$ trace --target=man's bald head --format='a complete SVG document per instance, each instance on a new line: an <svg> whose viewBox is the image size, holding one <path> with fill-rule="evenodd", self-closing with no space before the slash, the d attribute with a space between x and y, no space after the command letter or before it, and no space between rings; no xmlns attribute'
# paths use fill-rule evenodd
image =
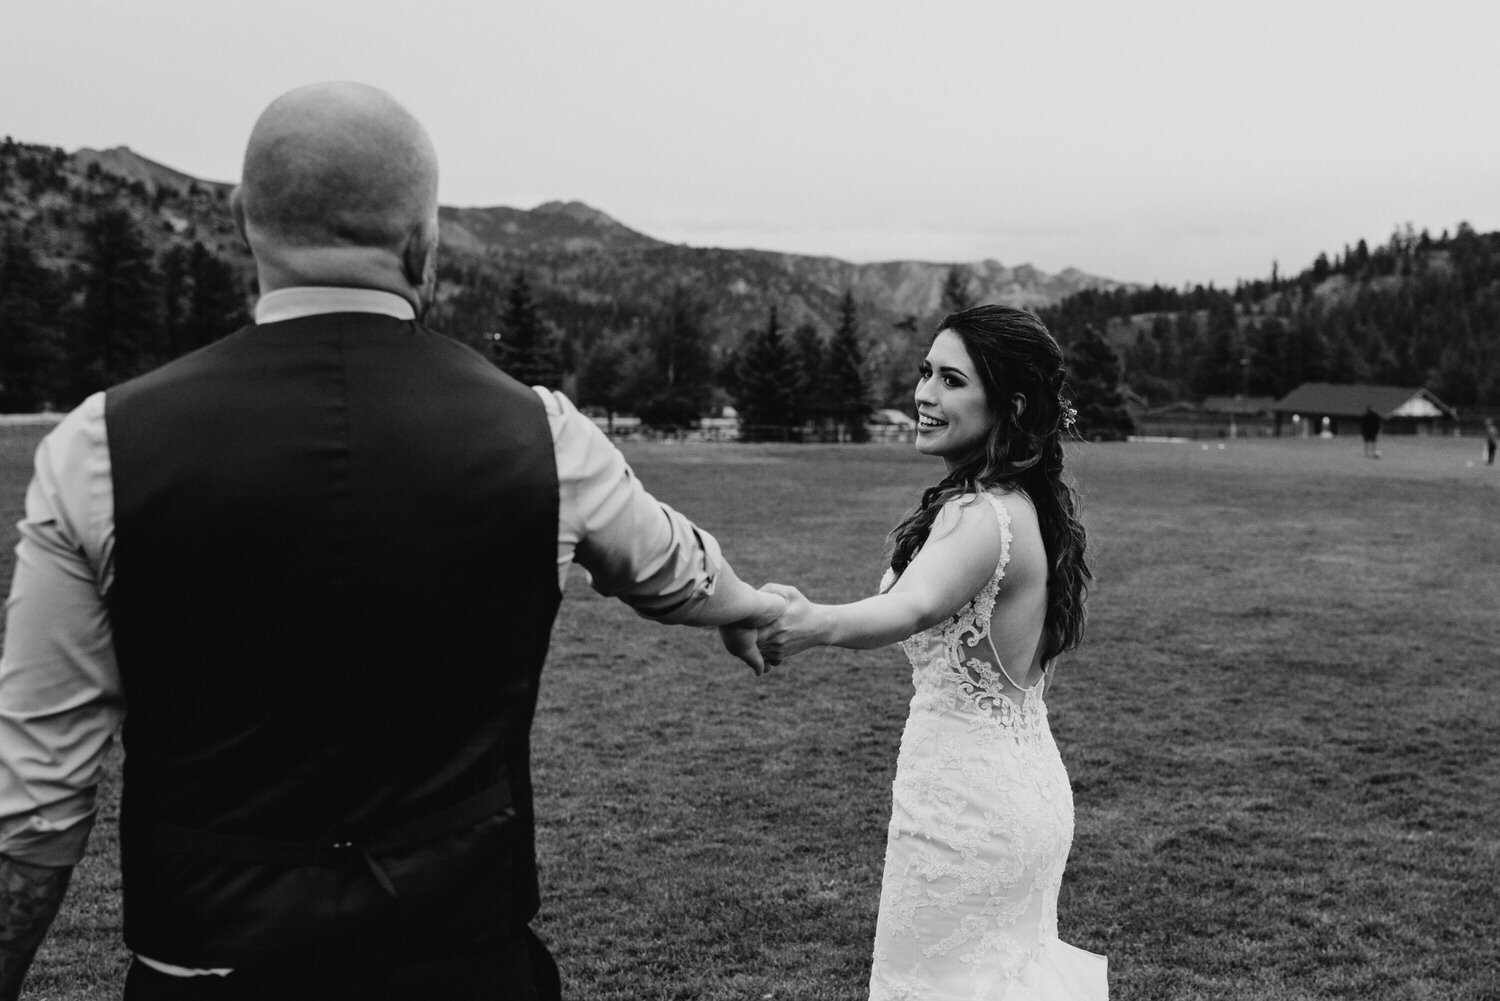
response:
<svg viewBox="0 0 1500 1001"><path fill-rule="evenodd" d="M419 122L390 96L377 89L357 83L324 83L296 89L274 101L258 119L247 146L237 208L253 248L259 240L296 248L331 247L381 248L401 253L412 234L437 222L437 162L433 145Z"/></svg>

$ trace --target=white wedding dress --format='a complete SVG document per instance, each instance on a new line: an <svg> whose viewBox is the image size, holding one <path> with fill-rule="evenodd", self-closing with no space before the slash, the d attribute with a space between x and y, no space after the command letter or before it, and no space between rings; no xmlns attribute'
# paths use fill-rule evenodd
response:
<svg viewBox="0 0 1500 1001"><path fill-rule="evenodd" d="M999 498L985 493L999 520L1003 549L991 580L955 617L900 644L911 662L915 690L899 753L870 984L870 1001L1101 1001L1107 997L1106 958L1061 942L1057 936L1057 899L1075 824L1069 780L1048 725L1043 679L1023 690L1007 675L989 637L992 611L1011 555L1010 515Z"/></svg>

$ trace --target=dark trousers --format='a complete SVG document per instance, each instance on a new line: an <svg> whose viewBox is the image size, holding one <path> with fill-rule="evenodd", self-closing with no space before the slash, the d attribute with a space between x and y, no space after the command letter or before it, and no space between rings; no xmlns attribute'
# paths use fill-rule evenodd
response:
<svg viewBox="0 0 1500 1001"><path fill-rule="evenodd" d="M559 971L544 944L528 929L523 934L489 941L456 955L407 964L377 961L356 968L259 971L242 969L225 976L176 977L162 973L136 960L129 967L123 1001L361 1001L442 999L446 1001L561 1001Z"/></svg>

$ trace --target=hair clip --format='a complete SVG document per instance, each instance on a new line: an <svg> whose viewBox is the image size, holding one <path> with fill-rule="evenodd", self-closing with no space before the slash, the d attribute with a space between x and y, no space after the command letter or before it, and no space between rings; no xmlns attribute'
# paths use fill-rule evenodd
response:
<svg viewBox="0 0 1500 1001"><path fill-rule="evenodd" d="M1071 429L1075 426L1077 418L1077 411L1072 405L1070 401L1059 395L1058 400L1060 411L1060 416L1059 420L1061 428L1065 430Z"/></svg>

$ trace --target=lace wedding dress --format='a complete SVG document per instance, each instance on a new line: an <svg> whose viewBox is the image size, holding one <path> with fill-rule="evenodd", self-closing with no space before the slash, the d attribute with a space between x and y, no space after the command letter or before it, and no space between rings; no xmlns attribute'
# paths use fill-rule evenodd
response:
<svg viewBox="0 0 1500 1001"><path fill-rule="evenodd" d="M1003 548L992 579L955 617L901 643L912 665L915 691L899 752L870 984L870 1001L1098 1001L1107 997L1106 958L1061 942L1057 936L1057 898L1075 824L1069 780L1048 725L1042 680L1022 690L1006 673L990 637L990 621L1013 543L1009 513L999 498L985 493L999 520Z"/></svg>

